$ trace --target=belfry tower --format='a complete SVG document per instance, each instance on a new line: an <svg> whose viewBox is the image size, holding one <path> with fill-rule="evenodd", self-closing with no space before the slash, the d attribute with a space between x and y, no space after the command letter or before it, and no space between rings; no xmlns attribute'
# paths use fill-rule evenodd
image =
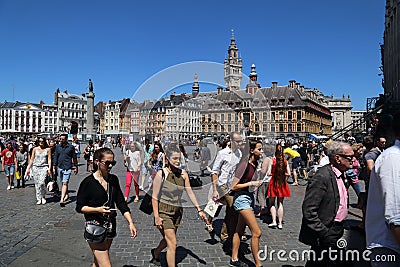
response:
<svg viewBox="0 0 400 267"><path fill-rule="evenodd" d="M230 44L228 48L228 56L229 57L224 60L224 78L226 85L226 89L227 91L232 90L239 90L240 88L241 81L242 77L242 60L239 56L238 53L238 49L236 44L234 35L234 31L232 29L232 35Z"/></svg>

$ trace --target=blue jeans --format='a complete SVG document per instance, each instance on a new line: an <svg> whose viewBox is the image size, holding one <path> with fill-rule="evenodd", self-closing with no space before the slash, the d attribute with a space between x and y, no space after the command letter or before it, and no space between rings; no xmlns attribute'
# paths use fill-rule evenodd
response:
<svg viewBox="0 0 400 267"><path fill-rule="evenodd" d="M359 195L362 191L362 190L361 186L359 182L355 183L351 183L351 185L355 192L358 197Z"/></svg>

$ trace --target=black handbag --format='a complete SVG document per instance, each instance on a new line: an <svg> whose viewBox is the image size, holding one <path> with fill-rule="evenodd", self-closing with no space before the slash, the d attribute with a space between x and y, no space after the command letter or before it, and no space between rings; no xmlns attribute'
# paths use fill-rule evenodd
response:
<svg viewBox="0 0 400 267"><path fill-rule="evenodd" d="M109 217L105 217L104 220L99 221L95 220L86 221L85 224L84 237L87 242L94 243L102 243L106 239L107 233L107 232L112 230L111 227L111 222L109 221ZM111 205L112 201L112 189L110 185L107 185L107 201L104 205L109 204L107 205ZM111 194L110 192L111 189Z"/></svg>
<svg viewBox="0 0 400 267"><path fill-rule="evenodd" d="M200 187L204 184L203 183L202 181L198 175L189 174L189 179L191 188L192 187Z"/></svg>
<svg viewBox="0 0 400 267"><path fill-rule="evenodd" d="M87 242L94 243L103 243L106 237L107 233L108 226L107 228L107 223L103 224L100 223L94 220L92 221L86 221L85 224L84 238L85 238Z"/></svg>
<svg viewBox="0 0 400 267"><path fill-rule="evenodd" d="M146 194L142 200L140 205L139 210L140 210L146 214L149 215L153 213L152 200L153 186ZM165 176L163 168L162 171L162 184L160 188L160 192L161 192L162 186L165 179Z"/></svg>

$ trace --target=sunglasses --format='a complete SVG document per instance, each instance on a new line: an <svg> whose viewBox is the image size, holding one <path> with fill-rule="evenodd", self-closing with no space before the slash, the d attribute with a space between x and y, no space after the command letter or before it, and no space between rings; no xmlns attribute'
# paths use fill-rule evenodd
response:
<svg viewBox="0 0 400 267"><path fill-rule="evenodd" d="M348 160L348 161L352 161L354 157L354 154L352 155L338 154L339 156Z"/></svg>
<svg viewBox="0 0 400 267"><path fill-rule="evenodd" d="M111 166L109 165L114 166L115 166L117 162L114 160L112 161L104 161L106 162L101 161L101 163L102 163L106 166Z"/></svg>

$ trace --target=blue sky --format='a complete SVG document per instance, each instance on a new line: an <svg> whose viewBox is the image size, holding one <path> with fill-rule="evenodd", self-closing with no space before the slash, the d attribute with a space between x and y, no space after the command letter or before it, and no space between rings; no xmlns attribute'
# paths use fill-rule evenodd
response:
<svg viewBox="0 0 400 267"><path fill-rule="evenodd" d="M89 78L94 82L95 102L113 100L132 97L137 90L146 92L138 98L157 99L163 92L187 82L189 92L194 73L198 71L203 91L214 89L209 83L218 83L208 76L209 73L223 84L223 72L212 69L206 74L194 67L185 72L175 71L168 83L158 80L149 87L144 86L167 69L188 62L212 62L219 66L226 56L232 29L234 29L237 44L243 60L243 73L249 75L252 62L256 63L259 83L264 87L270 86L272 81L277 81L279 85L285 85L292 79L309 88L317 88L326 95L342 96L350 94L354 110L365 109L366 98L376 96L383 91L378 68L381 64L380 45L383 41L385 1L345 0L330 1L306 0L264 0L242 1L213 0L193 1L189 0L153 1L117 0L113 1L97 0L0 0L0 102L17 100L23 102L53 102L53 94L57 88L78 94L86 92Z"/></svg>

